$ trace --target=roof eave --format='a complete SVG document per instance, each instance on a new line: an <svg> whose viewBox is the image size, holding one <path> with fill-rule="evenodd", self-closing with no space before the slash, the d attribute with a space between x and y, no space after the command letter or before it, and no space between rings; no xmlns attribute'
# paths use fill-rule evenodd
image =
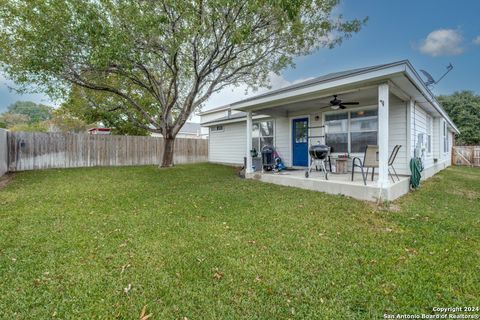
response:
<svg viewBox="0 0 480 320"><path fill-rule="evenodd" d="M426 86L414 68L408 60L403 60L392 64L365 71L365 70L331 79L318 82L301 87L294 88L290 90L281 91L274 94L240 101L231 104L232 109L242 111L253 111L257 108L260 109L267 106L272 103L282 101L297 96L307 95L316 92L330 89L344 85L369 81L401 73L406 75L417 89L442 116L455 131L457 133L461 133L442 107L433 94Z"/></svg>
<svg viewBox="0 0 480 320"><path fill-rule="evenodd" d="M438 101L435 96L425 84L419 75L409 61L406 61L406 65L409 67L405 71L406 75L415 86L422 94L433 107L441 114L443 118L447 120L447 122L454 130L459 135L460 131L453 121L451 119Z"/></svg>
<svg viewBox="0 0 480 320"><path fill-rule="evenodd" d="M200 116L209 114L223 111L228 110L232 107L230 105L226 105L221 107L215 108L212 109L199 112L198 113L197 115Z"/></svg>
<svg viewBox="0 0 480 320"><path fill-rule="evenodd" d="M201 124L202 127L209 127L215 125L220 125L238 122L241 122L246 121L246 115L244 116L232 119L214 120L202 123ZM254 115L253 118L253 120L266 118L270 118L272 116L264 115Z"/></svg>
<svg viewBox="0 0 480 320"><path fill-rule="evenodd" d="M253 99L241 101L231 104L233 110L248 111L256 108L254 107L265 105L271 102L288 99L292 97L306 95L321 91L323 91L337 87L355 83L364 82L382 78L386 76L401 73L405 71L406 59L382 68L378 68L366 71L361 71L347 75L337 77L337 78L321 81L317 83L310 84L304 87L300 87L280 92L267 96L262 96L257 99Z"/></svg>

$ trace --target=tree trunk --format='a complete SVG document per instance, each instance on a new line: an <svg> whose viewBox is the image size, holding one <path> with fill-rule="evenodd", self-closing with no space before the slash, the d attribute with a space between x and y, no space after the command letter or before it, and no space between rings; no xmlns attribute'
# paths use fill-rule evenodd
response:
<svg viewBox="0 0 480 320"><path fill-rule="evenodd" d="M173 166L174 146L175 138L168 137L170 138L164 138L164 145L163 156L162 160L161 167L171 167Z"/></svg>

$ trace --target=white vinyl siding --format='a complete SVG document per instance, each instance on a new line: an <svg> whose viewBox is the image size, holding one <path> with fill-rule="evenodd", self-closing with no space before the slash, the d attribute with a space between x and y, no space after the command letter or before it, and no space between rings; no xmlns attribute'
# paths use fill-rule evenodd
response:
<svg viewBox="0 0 480 320"><path fill-rule="evenodd" d="M398 174L409 174L410 170L408 164L409 160L407 146L407 110L406 103L391 95L389 99L390 100L389 119L389 156L396 144L401 146L394 163L394 166Z"/></svg>
<svg viewBox="0 0 480 320"><path fill-rule="evenodd" d="M424 168L428 168L433 166L433 158L432 154L428 154L427 149L427 119L427 113L422 107L415 103L415 106L411 108L412 115L411 132L412 130L411 139L412 143L411 145L412 149L411 153L413 158L415 154L415 149L419 148L418 149L419 153L417 156L422 156Z"/></svg>
<svg viewBox="0 0 480 320"><path fill-rule="evenodd" d="M214 132L210 131L209 140L209 161L219 163L234 164L243 165L243 161L246 151L246 121L228 124L223 124L223 131Z"/></svg>
<svg viewBox="0 0 480 320"><path fill-rule="evenodd" d="M291 136L290 131L290 127L289 118L285 117L277 117L275 120L275 128L274 132L275 138L275 147L277 152L286 166L291 166L290 138Z"/></svg>

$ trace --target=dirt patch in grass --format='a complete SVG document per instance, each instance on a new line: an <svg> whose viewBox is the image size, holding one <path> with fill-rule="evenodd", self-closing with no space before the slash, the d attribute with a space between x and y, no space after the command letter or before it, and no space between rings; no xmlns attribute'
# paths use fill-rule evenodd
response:
<svg viewBox="0 0 480 320"><path fill-rule="evenodd" d="M14 177L14 173L8 173L1 177L0 178L0 189L4 188L5 187L12 181Z"/></svg>
<svg viewBox="0 0 480 320"><path fill-rule="evenodd" d="M384 211L397 212L401 211L401 208L399 204L392 202L365 202L368 206L372 208L373 211Z"/></svg>
<svg viewBox="0 0 480 320"><path fill-rule="evenodd" d="M451 194L459 196L464 197L471 200L479 199L480 198L480 194L477 192L473 190L463 189L455 189L450 192Z"/></svg>

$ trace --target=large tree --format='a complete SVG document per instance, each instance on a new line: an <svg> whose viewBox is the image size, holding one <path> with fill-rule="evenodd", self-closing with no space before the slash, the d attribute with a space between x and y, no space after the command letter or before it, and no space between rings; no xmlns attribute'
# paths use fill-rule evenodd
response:
<svg viewBox="0 0 480 320"><path fill-rule="evenodd" d="M269 72L278 72L291 64L295 56L307 54L320 47L333 47L345 37L359 30L364 22L356 19L348 21L331 14L339 0L196 0L190 1L168 0L49 0L0 0L0 61L6 74L16 82L27 84L35 83L39 88L54 96L66 94L72 84L92 90L105 92L123 100L124 113L133 119L143 119L134 123L143 129L162 134L166 140L162 166L172 166L174 141L175 137L192 112L199 107L215 92L227 86L243 83L255 88L267 84Z"/></svg>
<svg viewBox="0 0 480 320"><path fill-rule="evenodd" d="M456 123L461 133L456 137L456 143L459 145L480 145L480 96L471 91L462 91L449 95L442 95L437 98L451 118Z"/></svg>

